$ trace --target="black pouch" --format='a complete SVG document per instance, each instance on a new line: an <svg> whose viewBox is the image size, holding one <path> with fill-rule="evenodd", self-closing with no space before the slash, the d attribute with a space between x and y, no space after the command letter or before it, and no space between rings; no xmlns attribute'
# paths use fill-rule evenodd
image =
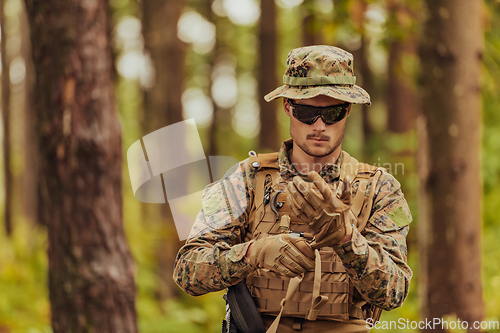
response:
<svg viewBox="0 0 500 333"><path fill-rule="evenodd" d="M238 329L238 332L247 333L265 333L266 331L264 323L252 297L246 285L245 280L244 280L239 283L228 288L227 295L227 301L229 305L231 319L236 325Z"/></svg>

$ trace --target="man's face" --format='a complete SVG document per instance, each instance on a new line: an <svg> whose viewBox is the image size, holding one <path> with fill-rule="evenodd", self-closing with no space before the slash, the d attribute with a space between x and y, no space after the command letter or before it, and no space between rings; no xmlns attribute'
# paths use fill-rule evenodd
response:
<svg viewBox="0 0 500 333"><path fill-rule="evenodd" d="M283 99L283 103L285 112L290 118L290 135L296 145L308 155L315 157L324 157L336 152L340 149L344 134L346 119L350 112L350 106L346 117L337 123L330 125L326 125L320 116L312 125L308 125L299 121L293 116L292 111L293 106L288 103L286 99ZM321 107L346 103L340 100L323 95L320 95L309 99L294 100L295 104L300 104Z"/></svg>

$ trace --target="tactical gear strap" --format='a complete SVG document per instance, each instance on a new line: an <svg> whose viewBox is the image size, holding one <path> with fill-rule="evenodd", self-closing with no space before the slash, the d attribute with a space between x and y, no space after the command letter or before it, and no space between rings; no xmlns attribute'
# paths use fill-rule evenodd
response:
<svg viewBox="0 0 500 333"><path fill-rule="evenodd" d="M378 322L380 319L381 314L383 310L379 308L375 307L375 308L372 315L373 319L372 317L374 323Z"/></svg>
<svg viewBox="0 0 500 333"><path fill-rule="evenodd" d="M258 159L260 166L259 170L262 168L271 168L278 169L278 159L279 155L278 151L273 153L263 154L258 154Z"/></svg>
<svg viewBox="0 0 500 333"><path fill-rule="evenodd" d="M322 262L321 265L321 270L322 272L337 273L345 273L346 271L342 263L340 262Z"/></svg>
<svg viewBox="0 0 500 333"><path fill-rule="evenodd" d="M302 329L303 318L294 318L294 322L292 328L296 331L301 331Z"/></svg>
<svg viewBox="0 0 500 333"><path fill-rule="evenodd" d="M264 188L265 178L267 177L262 176L261 177L257 177L256 192L255 190L254 199L254 204L256 208L256 218L259 222L263 216L259 216L261 215L261 211L263 208Z"/></svg>
<svg viewBox="0 0 500 333"><path fill-rule="evenodd" d="M347 152L343 151L342 152L342 163L340 171L340 180L343 181L348 176L350 177L351 181L353 181L357 174L358 167L359 163L356 159L351 157Z"/></svg>
<svg viewBox="0 0 500 333"><path fill-rule="evenodd" d="M353 306L350 308L349 315L351 317L352 317L360 319L364 319L363 312L363 310L359 307Z"/></svg>
<svg viewBox="0 0 500 333"><path fill-rule="evenodd" d="M267 333L276 333L281 317L285 304L292 296L298 287L304 275L303 275L299 277L295 277L291 279L288 287L287 293L285 297L281 302L281 308L280 312L269 328L266 332Z"/></svg>
<svg viewBox="0 0 500 333"><path fill-rule="evenodd" d="M358 216L361 211L363 204L365 200L365 194L368 182L366 179L360 179L358 189L353 201L351 208L351 210L355 216Z"/></svg>
<svg viewBox="0 0 500 333"><path fill-rule="evenodd" d="M329 303L324 306L320 309L319 313L323 316L321 320L329 319L333 319L346 322L348 319L349 314L348 307L347 303ZM289 300L284 307L283 312L291 316L301 316L306 313L310 306L310 302L301 302L293 300ZM257 305L259 309L272 308L280 308L281 304L279 300L272 298L256 298L255 300Z"/></svg>
<svg viewBox="0 0 500 333"><path fill-rule="evenodd" d="M260 277L256 276L253 280L252 285L257 288L261 288L273 290L283 291L287 291L288 287L286 283L287 281L282 279L274 278ZM320 292L329 293L346 293L349 291L344 282L322 282ZM314 283L310 281L303 281L299 287L298 291L308 293L312 292L314 287Z"/></svg>
<svg viewBox="0 0 500 333"><path fill-rule="evenodd" d="M321 281L321 259L320 255L319 250L315 249L315 270L313 290L312 297L311 308L307 312L306 319L310 321L315 321L319 313L319 309L328 302L328 297L320 295Z"/></svg>
<svg viewBox="0 0 500 333"><path fill-rule="evenodd" d="M364 229L368 221L369 215L370 215L373 204L373 199L375 195L375 190L377 183L379 179L382 174L382 170L377 170L374 176L372 181L368 198L365 201L366 203L359 215L358 218L358 225L357 227L359 231L360 231Z"/></svg>
<svg viewBox="0 0 500 333"><path fill-rule="evenodd" d="M258 154L258 156L250 156L250 162L257 160L256 161L258 162L255 167L252 163L252 166L259 169L259 173L263 171L264 168L271 169L268 174L270 174L272 178L272 183L274 184L279 176L279 174L277 162L279 154L277 153L270 153L268 154ZM256 217L259 222L262 217L263 212L263 208L265 185L266 177L258 176L257 181L256 188L254 196L254 205L256 208Z"/></svg>

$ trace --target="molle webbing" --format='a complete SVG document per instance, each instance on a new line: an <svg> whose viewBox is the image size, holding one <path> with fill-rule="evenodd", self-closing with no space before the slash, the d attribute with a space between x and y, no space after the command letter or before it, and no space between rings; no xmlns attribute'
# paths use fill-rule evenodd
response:
<svg viewBox="0 0 500 333"><path fill-rule="evenodd" d="M314 285L315 272L306 272L301 281L293 280L293 290L289 290L290 279L275 274L269 271L257 270L246 280L259 310L263 314L291 316L311 319L320 319L346 321L351 317L362 319L366 316L361 308L362 304L352 304L352 296L354 289L340 259L331 248L323 248L320 252L320 268L321 282ZM254 196L254 213L250 220L250 231L254 238L264 237L269 234L277 234L281 232L280 223L276 221L276 214L271 210L269 201L264 205L265 192L269 185L265 186L266 179L272 178L272 196L276 195L276 200L280 203L279 218L286 214L290 216L290 230L297 232L310 232L308 224L293 215L286 199L287 194L286 185L277 183L283 182L279 175L278 153L258 154L259 166L256 188ZM352 184L358 181L358 189L354 197L351 212L357 219L357 230L362 231L366 225L370 214L377 180L381 174L376 167L361 163L343 151L342 166L340 172L340 179L344 180L348 175ZM318 306L314 310L314 292ZM285 188L285 193L278 193L280 188ZM370 183L371 185L369 193L365 193Z"/></svg>

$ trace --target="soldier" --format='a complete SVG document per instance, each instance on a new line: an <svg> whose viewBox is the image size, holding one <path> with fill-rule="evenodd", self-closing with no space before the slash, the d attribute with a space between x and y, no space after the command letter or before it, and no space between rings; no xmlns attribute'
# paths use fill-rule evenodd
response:
<svg viewBox="0 0 500 333"><path fill-rule="evenodd" d="M268 332L368 332L371 323L379 317L381 310L390 310L401 306L407 295L412 272L407 263L406 237L412 217L397 180L384 169L359 162L341 149L346 120L350 113L352 104L371 104L368 93L355 84L352 54L331 46L311 46L292 50L288 55L284 84L264 97L268 101L282 96L284 111L290 119L290 140L284 142L278 153L257 155L253 153L222 180L207 186L202 197L202 207L188 239L177 255L174 273L175 282L190 295L199 295L228 288L244 280Z"/></svg>

